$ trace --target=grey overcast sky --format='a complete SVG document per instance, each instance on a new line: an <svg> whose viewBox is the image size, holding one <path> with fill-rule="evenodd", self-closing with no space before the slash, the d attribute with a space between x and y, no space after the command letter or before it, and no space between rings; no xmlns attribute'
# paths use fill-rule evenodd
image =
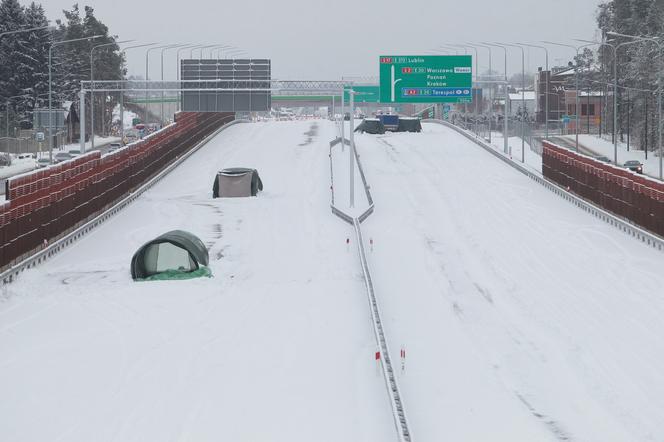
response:
<svg viewBox="0 0 664 442"><path fill-rule="evenodd" d="M135 39L139 43L155 42L172 43L215 43L232 45L246 50L252 58L272 58L273 79L338 79L342 76L377 76L379 55L424 54L442 44L486 41L493 42L525 42L536 43L543 40L571 43L573 38L593 38L596 33L595 11L600 0L422 0L418 1L336 0L327 2L298 0L264 1L187 0L175 2L160 0L89 0L79 2L82 11L84 5L92 6L97 16L121 39ZM129 74L145 75L145 49L127 51ZM76 0L43 0L43 4L50 19L62 18L62 9L70 9ZM550 65L566 63L571 57L572 49L550 47ZM544 65L543 50L531 49L528 56L528 65L531 72ZM166 78L175 78L175 51L168 51L165 60ZM508 74L521 70L520 54L513 50L509 56ZM149 77L156 78L159 71L159 51L152 51ZM503 51L496 47L493 52L493 66L502 72L504 63ZM485 49L479 57L480 71L487 68L487 58Z"/></svg>

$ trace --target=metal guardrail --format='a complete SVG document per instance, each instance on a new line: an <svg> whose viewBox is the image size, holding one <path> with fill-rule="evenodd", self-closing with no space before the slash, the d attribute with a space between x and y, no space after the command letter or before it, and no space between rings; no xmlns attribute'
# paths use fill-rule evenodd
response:
<svg viewBox="0 0 664 442"><path fill-rule="evenodd" d="M483 140L473 134L442 120L435 120L421 120L424 122L436 123L452 129L474 142L515 169L527 176L546 188L588 213L598 218L608 224L637 239L643 243L659 251L664 251L664 239L633 224L627 220L621 218L577 196L532 170L528 169L520 164L513 161L506 155L496 150Z"/></svg>
<svg viewBox="0 0 664 442"><path fill-rule="evenodd" d="M376 297L367 260L361 231L359 218L354 218L353 223L358 245L358 249L365 283L369 300L374 332L375 337L379 346L381 354L381 367L388 392L396 428L400 442L410 442L412 438L398 384L391 362L389 347L385 335L382 324L379 306Z"/></svg>
<svg viewBox="0 0 664 442"><path fill-rule="evenodd" d="M330 143L331 203L332 213L353 226L357 240L359 256L371 311L373 329L376 341L381 353L381 367L389 398L399 442L411 442L412 438L398 384L392 365L389 348L382 324L380 311L374 289L365 250L360 224L374 212L374 205L369 186L367 181L356 148L355 153L359 172L362 178L368 201L370 205L368 209L359 216L355 218L345 213L334 205L334 179L332 161L332 147L342 142L341 138L339 137ZM342 140L348 144L347 140Z"/></svg>
<svg viewBox="0 0 664 442"><path fill-rule="evenodd" d="M0 284L3 285L11 283L24 271L40 264L75 242L119 212L162 179L168 174L222 131L233 125L246 122L243 120L235 120L224 125L205 138L186 153L181 156L150 180L102 213L51 244L42 250L34 254L0 274Z"/></svg>

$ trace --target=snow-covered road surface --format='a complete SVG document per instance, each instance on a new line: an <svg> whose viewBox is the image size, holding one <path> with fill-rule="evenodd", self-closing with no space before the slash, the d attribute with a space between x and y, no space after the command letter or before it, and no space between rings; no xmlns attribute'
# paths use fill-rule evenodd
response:
<svg viewBox="0 0 664 442"><path fill-rule="evenodd" d="M335 136L333 124L323 121L240 124L227 129L122 212L52 260L23 274L18 282L3 289L0 308L0 441L36 441L359 441L394 440L394 427L382 378L377 375L373 358L375 347L359 263L353 249L344 244L352 229L329 212L329 140ZM193 232L209 246L213 279L135 283L129 278L130 257L142 243L176 227ZM235 166L257 167L266 188L257 198L211 200L212 181L217 170Z"/></svg>
<svg viewBox="0 0 664 442"><path fill-rule="evenodd" d="M3 289L0 310L0 441L220 441L395 441L394 426L384 385L372 358L375 346L356 249L344 244L352 229L329 212L329 142L335 135L333 124L322 120L243 124L226 130L122 212L70 248ZM422 134L357 135L357 144L377 208L362 228L384 326L396 364L400 348L406 349L405 371L397 373L414 441L657 441L664 432L664 336L663 256L560 199L452 130L426 123ZM210 249L214 278L185 281L133 283L128 272L131 255L143 242L176 227L198 234ZM211 201L211 186L215 171L232 165L258 168L266 189L256 198Z"/></svg>
<svg viewBox="0 0 664 442"><path fill-rule="evenodd" d="M406 347L406 373L400 373L400 384L412 431L417 441L455 440L460 441L658 441L664 433L664 320L664 256L564 201L450 129L426 123L422 134L358 135L356 139L376 206L375 212L363 225L364 241L375 240L369 260L389 342L393 348Z"/></svg>

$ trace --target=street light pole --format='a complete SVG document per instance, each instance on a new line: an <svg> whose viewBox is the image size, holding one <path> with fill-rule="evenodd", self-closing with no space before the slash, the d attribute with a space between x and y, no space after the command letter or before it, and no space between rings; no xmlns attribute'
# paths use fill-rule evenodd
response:
<svg viewBox="0 0 664 442"><path fill-rule="evenodd" d="M579 59L579 50L584 47L590 46L591 44L582 45L577 47L577 46L548 41L542 41L542 43L547 44L563 47L572 48L576 53L576 58L574 63L575 77L575 144L576 152L579 153L579 126L580 122L579 113L579 71L578 67ZM587 116L589 120L589 111L587 111Z"/></svg>
<svg viewBox="0 0 664 442"><path fill-rule="evenodd" d="M193 50L203 46L204 45L198 44L192 44L192 45L181 47L176 50L176 78L179 83L181 76L181 67L180 52L189 48L190 52L190 59ZM183 108L181 107L182 103L182 91L180 90L178 93L178 102L176 108L179 111ZM181 89L183 85L179 84L178 87Z"/></svg>
<svg viewBox="0 0 664 442"><path fill-rule="evenodd" d="M223 49L233 49L234 47L235 46L223 45L219 45L214 47L213 47L210 52L210 59L214 59L213 55L215 50L216 52L217 50L217 57L215 58L220 59L221 55Z"/></svg>
<svg viewBox="0 0 664 442"><path fill-rule="evenodd" d="M91 96L90 100L91 122L90 134L91 140L91 150L94 150L95 145L94 144L95 129L94 126L94 64L93 55L95 50L99 48L111 46L123 43L133 42L135 40L124 40L126 41L113 42L97 45L92 47L90 53L90 77L91 87L90 92ZM86 152L84 147L81 152L82 153ZM102 110L103 113L103 107Z"/></svg>
<svg viewBox="0 0 664 442"><path fill-rule="evenodd" d="M227 51L226 54L226 58L227 60L229 55L234 56L240 55L243 54L247 54L247 52L241 49L233 49L235 50Z"/></svg>
<svg viewBox="0 0 664 442"><path fill-rule="evenodd" d="M511 156L511 148L508 141L509 136L507 107L508 103L509 95L507 88L508 86L507 81L507 48L504 46L492 43L481 42L489 46L498 47L502 48L504 51L504 64L505 92L504 117L504 153L509 153Z"/></svg>
<svg viewBox="0 0 664 442"><path fill-rule="evenodd" d="M95 35L95 36L52 42L49 47L48 60L48 85L49 119L49 129L48 133L49 141L48 143L49 147L49 159L52 164L53 158L52 150L53 148L53 142L52 135L53 131L52 110L52 51L53 47L64 44L84 40L91 40L102 37L104 35Z"/></svg>
<svg viewBox="0 0 664 442"><path fill-rule="evenodd" d="M522 57L522 112L526 113L525 92L525 51L523 47L518 45L503 43L498 43L503 46L517 48L521 50ZM521 126L522 152L522 163L525 163L525 127L522 114Z"/></svg>
<svg viewBox="0 0 664 442"><path fill-rule="evenodd" d="M545 59L546 81L545 86L546 90L545 99L545 139L549 139L549 132L548 128L549 118L549 94L550 82L549 59L549 55L547 47L537 45L522 43L516 43L523 46L524 46L542 49L545 51Z"/></svg>
<svg viewBox="0 0 664 442"><path fill-rule="evenodd" d="M488 141L491 145L491 139L493 111L492 109L493 105L493 84L491 84L489 91L489 127L488 134L489 136ZM488 53L489 67L489 77L491 78L492 69L491 52L491 47L485 45L475 44L474 45L468 44L470 47L474 46L481 47L487 49Z"/></svg>
<svg viewBox="0 0 664 442"><path fill-rule="evenodd" d="M160 58L161 66L161 79L162 85L160 109L160 125L163 125L164 121L164 92L163 88L164 76L164 52L169 49L184 47L189 46L189 44L178 44L167 47L161 48Z"/></svg>
<svg viewBox="0 0 664 442"><path fill-rule="evenodd" d="M440 45L437 47L441 48L454 51L454 55L459 55L458 51L460 47L456 47L452 45Z"/></svg>
<svg viewBox="0 0 664 442"><path fill-rule="evenodd" d="M350 179L350 207L354 209L354 156L355 152L354 139L354 97L355 93L351 86L351 88L349 91L350 110L349 131L349 140L350 142L349 151L350 163L349 161Z"/></svg>
<svg viewBox="0 0 664 442"><path fill-rule="evenodd" d="M121 143L125 144L124 143L124 87L122 82L122 85L120 89L120 133ZM130 46L123 49L119 52L125 52L130 49L145 47L150 46L157 44L156 42L152 43L137 45Z"/></svg>
<svg viewBox="0 0 664 442"><path fill-rule="evenodd" d="M342 85L341 96L341 140L342 152L344 151L345 139L345 93L346 89Z"/></svg>
<svg viewBox="0 0 664 442"><path fill-rule="evenodd" d="M472 98L475 102L475 133L478 134L478 128L479 106L479 101L477 95L477 86L475 89L475 96ZM479 79L478 60L479 59L477 47L469 46L470 48L474 50L475 54L475 78L476 82ZM466 48L462 45L461 45L455 45L457 46Z"/></svg>
<svg viewBox="0 0 664 442"><path fill-rule="evenodd" d="M618 58L617 60L618 49L623 46L639 43L639 40L621 43L617 45L613 45L608 43L576 39L578 41L589 43L588 46L592 45L605 46L611 48L613 53L613 75L614 73L613 90L614 100L613 107L614 107L613 112L614 116L613 129L614 157L614 164L618 164L618 159L617 155L618 151L617 146L617 117L618 113L617 94L618 89L617 72L617 68Z"/></svg>
<svg viewBox="0 0 664 442"><path fill-rule="evenodd" d="M51 26L46 25L48 26L33 27L33 28L22 29L11 31L0 33L0 38L6 35L33 31L45 29L47 29Z"/></svg>
<svg viewBox="0 0 664 442"><path fill-rule="evenodd" d="M659 70L658 81L658 141L659 163L659 179L663 180L663 161L662 154L663 156L662 145L662 105L663 81L664 79L662 69ZM610 35L620 37L630 38L637 41L646 41L655 43L659 49L660 57L664 55L663 48L660 42L657 38L637 36L630 35L613 32L607 32L607 35Z"/></svg>
<svg viewBox="0 0 664 442"><path fill-rule="evenodd" d="M146 55L145 64L146 62L145 76L146 86L145 101L144 124L147 125L149 117L149 85L150 87L149 80L149 55L150 51L165 48L169 48L178 45L170 44L169 44L148 48L146 51Z"/></svg>

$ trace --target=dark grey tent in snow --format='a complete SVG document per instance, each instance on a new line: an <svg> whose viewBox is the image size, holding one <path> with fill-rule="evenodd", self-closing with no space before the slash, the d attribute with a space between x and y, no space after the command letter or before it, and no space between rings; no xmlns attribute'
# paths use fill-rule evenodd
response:
<svg viewBox="0 0 664 442"><path fill-rule="evenodd" d="M420 119L418 118L400 117L398 126L397 131L400 132L421 132L422 129Z"/></svg>
<svg viewBox="0 0 664 442"><path fill-rule="evenodd" d="M213 198L224 197L241 197L256 196L259 191L263 190L263 184L256 169L246 168L227 168L217 173L214 180L213 187Z"/></svg>
<svg viewBox="0 0 664 442"><path fill-rule="evenodd" d="M385 134L385 129L384 125L379 119L373 118L365 118L355 130L355 132L365 132L371 134Z"/></svg>
<svg viewBox="0 0 664 442"><path fill-rule="evenodd" d="M132 278L136 280L143 279L180 279L184 277L209 276L209 271L200 272L202 266L207 266L209 261L208 251L202 241L194 235L188 232L180 230L172 230L144 244L134 255L131 262L131 270Z"/></svg>

